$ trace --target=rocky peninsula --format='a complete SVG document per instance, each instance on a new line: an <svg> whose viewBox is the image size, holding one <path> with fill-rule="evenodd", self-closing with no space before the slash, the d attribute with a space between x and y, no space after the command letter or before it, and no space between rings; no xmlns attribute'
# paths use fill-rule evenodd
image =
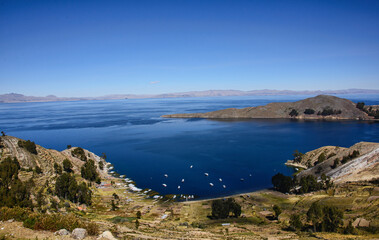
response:
<svg viewBox="0 0 379 240"><path fill-rule="evenodd" d="M375 118L368 115L365 111L358 109L356 104L350 100L328 95L319 95L317 96L294 102L278 102L270 103L264 106L250 107L239 109L235 108L231 108L215 111L203 113L188 113L164 115L161 117L170 118L197 118L220 119L315 119L338 120L371 120Z"/></svg>

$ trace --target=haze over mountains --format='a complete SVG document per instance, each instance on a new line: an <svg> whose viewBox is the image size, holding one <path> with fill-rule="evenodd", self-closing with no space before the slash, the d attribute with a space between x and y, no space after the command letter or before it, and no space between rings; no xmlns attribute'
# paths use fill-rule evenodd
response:
<svg viewBox="0 0 379 240"><path fill-rule="evenodd" d="M196 91L174 93L156 94L117 94L94 97L58 97L54 95L49 95L44 97L36 96L26 96L22 94L12 93L4 94L0 95L0 102L6 103L27 102L41 102L64 101L98 100L106 100L129 99L159 98L171 98L194 97L207 97L230 96L252 96L275 95L308 95L331 94L379 94L379 90L367 89L356 89L334 90L316 90L312 91L308 90L301 91L287 90L276 90L265 89L261 90L252 90L248 91L234 90L218 90Z"/></svg>

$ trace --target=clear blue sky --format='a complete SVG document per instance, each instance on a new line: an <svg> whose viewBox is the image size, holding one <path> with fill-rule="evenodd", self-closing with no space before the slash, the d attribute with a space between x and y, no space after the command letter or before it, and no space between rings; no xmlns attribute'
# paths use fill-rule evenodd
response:
<svg viewBox="0 0 379 240"><path fill-rule="evenodd" d="M61 96L94 96L123 93L158 93L216 89L232 89L243 90L266 89L316 90L358 88L379 89L379 1L356 0L298 1L265 1L179 0L165 1L161 0L147 1L142 0L128 1L97 0L79 1L0 0L0 94L14 92L30 95L43 96L50 94Z"/></svg>

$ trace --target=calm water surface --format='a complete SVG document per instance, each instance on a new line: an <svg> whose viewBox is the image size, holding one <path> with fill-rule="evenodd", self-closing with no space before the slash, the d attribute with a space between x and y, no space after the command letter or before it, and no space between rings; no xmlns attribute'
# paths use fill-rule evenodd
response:
<svg viewBox="0 0 379 240"><path fill-rule="evenodd" d="M245 97L190 98L65 102L0 104L0 128L9 135L31 140L44 147L62 150L68 145L83 147L99 155L104 152L120 174L125 174L137 182L139 188L151 188L163 194L193 194L203 198L228 195L271 187L271 177L278 172L289 174L293 172L283 164L286 160L292 158L292 154L295 149L305 152L326 145L335 145L348 147L359 141L372 141L379 142L379 125L375 123L348 121L327 122L323 121L261 120L237 121L222 121L191 119L166 119L159 117L164 114L198 112L204 112L233 107L241 108L281 101L296 101L310 96L270 96L258 97ZM379 104L379 95L358 96L354 95L340 95L355 102L364 101L368 104ZM167 188L162 187L163 183L167 184ZM213 183L215 187L210 187L209 183ZM208 178L203 174L209 173ZM242 177L246 181L239 181ZM168 173L168 178L163 177ZM183 177L185 182L181 183Z"/></svg>

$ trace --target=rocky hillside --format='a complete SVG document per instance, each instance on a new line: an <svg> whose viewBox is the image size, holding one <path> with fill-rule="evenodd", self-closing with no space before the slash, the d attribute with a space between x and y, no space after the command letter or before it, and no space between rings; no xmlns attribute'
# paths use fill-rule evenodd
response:
<svg viewBox="0 0 379 240"><path fill-rule="evenodd" d="M379 143L364 142L360 142L348 148L329 146L322 147L306 153L295 160L290 160L285 164L304 169L306 169L298 174L298 177L311 174L318 176L324 174L331 177L334 183L356 182L361 181L370 181L375 179L379 179Z"/></svg>
<svg viewBox="0 0 379 240"><path fill-rule="evenodd" d="M33 169L38 166L46 176L54 176L54 163L61 165L65 159L69 159L73 166L72 170L76 173L80 174L80 170L85 162L78 158L78 155L74 156L72 153L77 147L73 147L69 149L66 149L61 152L51 149L46 149L38 145L35 145L36 149L36 154L29 151L24 147L19 147L19 141L24 142L24 140L15 137L9 136L2 136L0 139L0 159L1 161L8 157L16 157L20 164L21 168L26 169L32 168ZM83 149L85 156L89 159L93 159L98 165L101 161L105 167L106 161L95 154L87 150ZM107 176L106 168L102 168L104 170L98 169L98 171L101 177Z"/></svg>
<svg viewBox="0 0 379 240"><path fill-rule="evenodd" d="M232 108L204 113L194 113L180 114L164 115L161 117L172 118L206 118L217 119L254 118L278 118L276 119L284 118L307 119L339 119L368 120L373 119L364 112L356 108L356 104L349 100L327 95L320 95L315 97L309 98L295 102L270 103L263 106L253 107L249 107L241 109Z"/></svg>

